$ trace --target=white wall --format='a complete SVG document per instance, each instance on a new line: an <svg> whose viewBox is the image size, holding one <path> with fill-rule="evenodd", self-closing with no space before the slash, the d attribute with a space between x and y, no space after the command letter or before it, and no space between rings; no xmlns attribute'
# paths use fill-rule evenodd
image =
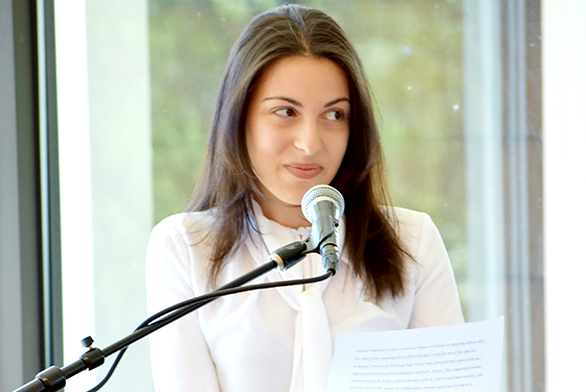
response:
<svg viewBox="0 0 586 392"><path fill-rule="evenodd" d="M144 257L149 235L153 224L152 168L150 126L150 101L148 35L148 5L146 0L108 1L88 0L84 2L59 0L55 2L56 24L57 67L62 229L63 287L65 364L75 361L82 351L78 340L92 334L97 347L104 348L127 335L147 317L144 280ZM111 391L152 390L148 342L144 340L131 347L108 386ZM71 390L87 390L104 375L114 357L98 370L68 380Z"/></svg>
<svg viewBox="0 0 586 392"><path fill-rule="evenodd" d="M584 331L584 299L586 295L586 256L584 246L586 242L586 18L586 0L543 0L542 6L543 70L544 136L544 190L546 309L547 391L574 390L583 383L584 360L582 355L586 348L586 335Z"/></svg>

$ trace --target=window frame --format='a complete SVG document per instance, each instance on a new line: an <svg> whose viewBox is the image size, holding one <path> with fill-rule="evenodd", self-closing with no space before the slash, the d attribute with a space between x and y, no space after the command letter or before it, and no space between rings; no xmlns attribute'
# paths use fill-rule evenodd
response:
<svg viewBox="0 0 586 392"><path fill-rule="evenodd" d="M54 0L14 1L0 3L0 24L8 27L9 34L0 37L0 80L6 82L10 93L0 97L0 106L4 114L0 120L0 153L3 168L0 180L3 202L0 206L0 272L0 288L12 294L8 305L0 304L0 322L3 327L0 342L3 348L10 347L11 358L0 357L0 388L7 389L30 380L40 369L63 362L60 213L59 208L59 189ZM545 331L543 262L543 213L542 202L543 186L541 66L541 0L501 0L502 97L504 158L503 177L505 182L506 238L520 237L520 241L506 241L507 309L516 309L515 305L529 302L532 306L522 307L507 314L508 330L514 331L509 337L508 347L520 346L523 356L508 354L511 375L508 380L510 390L524 389L545 390ZM519 276L531 278L526 281Z"/></svg>
<svg viewBox="0 0 586 392"><path fill-rule="evenodd" d="M0 2L0 21L4 34L0 35L0 83L3 87L0 102L1 113L0 120L0 187L2 194L0 200L0 309L0 344L3 354L0 358L0 389L5 390L15 387L36 374L44 364L45 345L43 318L43 295L40 210L40 181L38 129L39 125L38 108L38 90L37 81L38 69L35 31L36 9L33 3L13 0Z"/></svg>

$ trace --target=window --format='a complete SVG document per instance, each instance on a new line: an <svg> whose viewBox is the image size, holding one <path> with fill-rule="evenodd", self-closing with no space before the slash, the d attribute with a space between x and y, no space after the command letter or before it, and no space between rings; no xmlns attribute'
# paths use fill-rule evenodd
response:
<svg viewBox="0 0 586 392"><path fill-rule="evenodd" d="M553 359L569 355L561 349L571 344L586 345L583 341L562 339L567 327L573 340L582 335L569 323L575 310L557 306L568 301L567 281L580 282L558 270L575 271L578 251L563 253L567 245L558 233L566 231L573 244L580 243L585 178L583 173L575 173L565 182L568 166L583 167L576 130L584 128L583 112L575 102L584 102L584 5L563 1L512 0L507 2L465 0L349 1L314 0L306 2L332 15L347 32L362 57L377 102L395 205L429 212L442 234L455 270L466 319L472 321L505 315L507 324L503 391L540 390L558 388L563 379L570 380L566 370L557 368ZM90 333L101 348L126 335L146 317L143 270L144 253L151 227L163 217L182 210L187 203L204 150L206 134L223 65L234 40L253 15L281 3L275 0L242 2L222 0L135 0L122 2L88 0L84 2L55 3L55 22L60 192L64 364L75 360L81 352L77 341ZM133 345L109 386L110 390L151 390L147 341ZM108 370L104 368L67 381L76 391L91 387ZM545 131L542 135L542 57L544 61ZM565 205L575 207L562 214L578 218L563 220L554 212ZM542 151L542 136L548 146ZM573 75L571 83L562 76ZM542 43L541 24L546 38Z"/></svg>

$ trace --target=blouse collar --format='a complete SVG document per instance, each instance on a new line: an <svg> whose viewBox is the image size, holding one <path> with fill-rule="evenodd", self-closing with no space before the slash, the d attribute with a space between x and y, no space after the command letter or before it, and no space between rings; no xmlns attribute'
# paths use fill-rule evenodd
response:
<svg viewBox="0 0 586 392"><path fill-rule="evenodd" d="M266 237L269 236L284 242L280 243L270 244L274 247L270 247L269 243L265 240L269 252L271 252L290 243L308 238L311 232L311 226L295 228L286 227L277 222L270 219L264 216L260 205L257 201L252 200L254 214L259 231L259 233ZM338 246L340 250L340 261L346 263L347 263L346 257L341 256L344 254L345 224L345 216L342 216L339 223L338 232Z"/></svg>

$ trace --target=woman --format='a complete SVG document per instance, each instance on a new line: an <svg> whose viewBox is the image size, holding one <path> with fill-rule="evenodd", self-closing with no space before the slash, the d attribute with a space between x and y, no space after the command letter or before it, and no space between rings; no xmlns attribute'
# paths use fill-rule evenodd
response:
<svg viewBox="0 0 586 392"><path fill-rule="evenodd" d="M443 325L463 322L452 270L439 234L427 215L390 206L386 195L380 143L368 87L359 58L341 28L323 12L289 4L260 15L249 24L233 48L224 73L215 111L202 179L196 189L188 212L167 218L154 229L147 255L147 283L150 312L207 292L263 264L272 250L309 236L310 224L304 219L299 203L306 190L317 184L330 184L342 193L347 207L339 228L341 258L339 270L333 278L316 284L250 292L222 298L153 334L151 344L154 380L158 391L325 391L327 384L336 333L380 331ZM324 274L319 255L311 255L290 270L269 273L259 281L280 281Z"/></svg>

